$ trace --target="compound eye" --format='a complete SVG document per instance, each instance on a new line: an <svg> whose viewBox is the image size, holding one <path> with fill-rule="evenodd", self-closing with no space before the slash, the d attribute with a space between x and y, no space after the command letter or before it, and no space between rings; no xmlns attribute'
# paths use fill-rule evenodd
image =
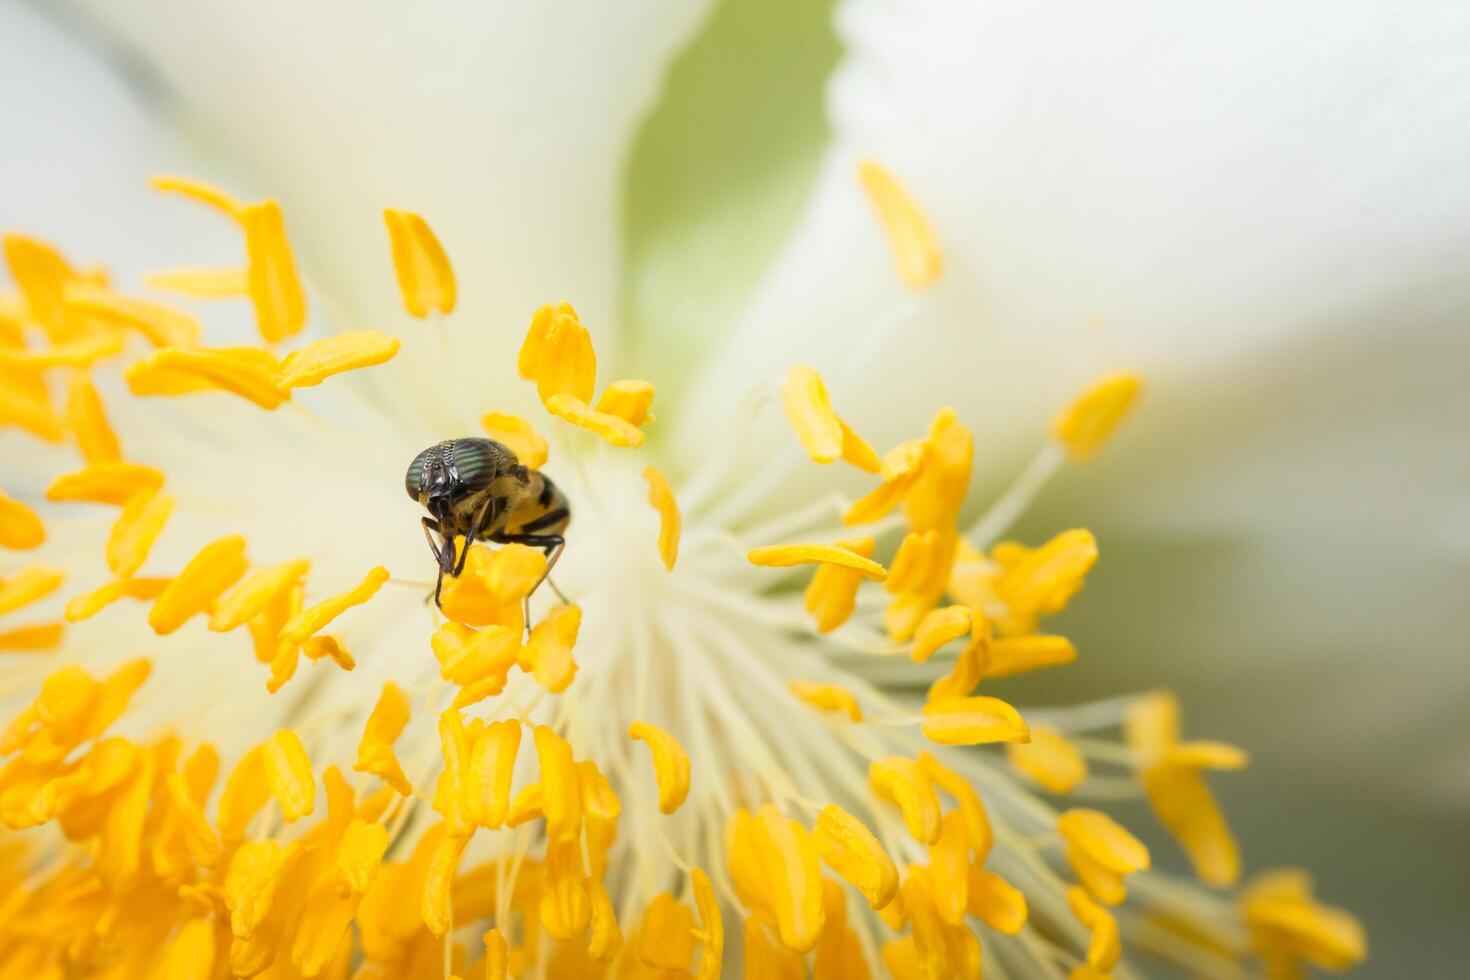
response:
<svg viewBox="0 0 1470 980"><path fill-rule="evenodd" d="M424 475L428 459L433 451L432 448L422 452L414 458L407 471L405 478L405 487L409 497L415 501L419 501L423 483Z"/></svg>
<svg viewBox="0 0 1470 980"><path fill-rule="evenodd" d="M462 438L454 441L451 447L453 466L459 488L466 492L473 492L488 486L503 469L505 450L492 440L477 438Z"/></svg>

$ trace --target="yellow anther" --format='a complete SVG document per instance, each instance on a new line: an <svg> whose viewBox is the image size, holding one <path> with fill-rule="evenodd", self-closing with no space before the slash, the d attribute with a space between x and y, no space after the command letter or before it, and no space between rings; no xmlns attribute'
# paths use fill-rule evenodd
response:
<svg viewBox="0 0 1470 980"><path fill-rule="evenodd" d="M547 304L536 311L518 357L519 377L536 382L540 399L550 408L550 399L557 394L567 394L585 407L590 405L595 387L596 358L589 334L570 303Z"/></svg>
<svg viewBox="0 0 1470 980"><path fill-rule="evenodd" d="M472 746L465 776L466 810L471 819L488 829L496 829L504 822L510 806L513 772L523 729L518 721L496 721L486 725Z"/></svg>
<svg viewBox="0 0 1470 980"><path fill-rule="evenodd" d="M1052 422L1052 436L1074 461L1087 460L1101 449L1129 411L1141 388L1141 379L1136 374L1122 373L1101 379L1067 406Z"/></svg>
<svg viewBox="0 0 1470 980"><path fill-rule="evenodd" d="M774 980L796 980L805 974L804 956L798 952L771 940L767 934L768 927L758 918L753 916L746 919L744 926L743 952L744 974L751 978L770 978Z"/></svg>
<svg viewBox="0 0 1470 980"><path fill-rule="evenodd" d="M761 809L756 819L754 841L756 856L764 867L770 886L770 897L783 944L795 951L804 952L812 948L819 937L824 923L820 856L810 834L795 820L784 817L776 807L768 805Z"/></svg>
<svg viewBox="0 0 1470 980"><path fill-rule="evenodd" d="M649 487L648 500L660 516L658 550L667 571L672 571L677 558L681 528L681 522L678 504L667 478L656 468L651 465L644 468L643 476Z"/></svg>
<svg viewBox="0 0 1470 980"><path fill-rule="evenodd" d="M157 967L160 976L173 977L207 976L214 964L216 953L216 925L204 916L194 916L183 923L162 951L160 961Z"/></svg>
<svg viewBox="0 0 1470 980"><path fill-rule="evenodd" d="M1028 919L1028 907L1024 894L999 876L973 864L968 870L967 893L967 912L997 931L1011 935L1018 933Z"/></svg>
<svg viewBox="0 0 1470 980"><path fill-rule="evenodd" d="M650 409L655 396L655 386L649 381L633 379L622 379L609 384L602 393L596 405L598 411L617 416L636 427L641 427L656 420Z"/></svg>
<svg viewBox="0 0 1470 980"><path fill-rule="evenodd" d="M366 723L364 734L359 743L354 770L373 774L382 779L401 795L406 797L412 794L412 789L393 751L393 745L408 723L410 714L410 704L406 692L390 681L385 683L381 694Z"/></svg>
<svg viewBox="0 0 1470 980"><path fill-rule="evenodd" d="M366 602L379 590L389 577L388 570L380 566L369 571L361 583L347 591L328 598L304 610L287 623L281 632L281 640L300 644L322 629L348 609Z"/></svg>
<svg viewBox="0 0 1470 980"><path fill-rule="evenodd" d="M66 577L62 571L34 564L25 568L9 577L0 577L0 614L5 614L40 600L58 589Z"/></svg>
<svg viewBox="0 0 1470 980"><path fill-rule="evenodd" d="M356 667L356 661L337 637L326 635L319 635L309 638L301 647L301 654L314 661L325 659L330 659L343 669L350 671Z"/></svg>
<svg viewBox="0 0 1470 980"><path fill-rule="evenodd" d="M1108 870L1121 875L1147 869L1151 865L1148 850L1137 838L1106 814L1096 810L1077 808L1062 813L1057 820L1057 831L1069 843L1074 845L1090 858Z"/></svg>
<svg viewBox="0 0 1470 980"><path fill-rule="evenodd" d="M1300 975L1299 963L1307 962L1329 970L1342 971L1360 963L1367 955L1366 937L1362 925L1346 911L1321 904L1312 896L1312 881L1303 871L1281 870L1261 874L1246 888L1241 901L1254 948L1281 968L1283 976Z"/></svg>
<svg viewBox="0 0 1470 980"><path fill-rule="evenodd" d="M932 529L924 532L913 531L904 536L893 558L885 589L893 595L910 594L936 598L943 593L951 565L955 539L954 534Z"/></svg>
<svg viewBox="0 0 1470 980"><path fill-rule="evenodd" d="M1072 886L1067 889L1067 902L1073 913L1092 934L1087 955L1087 964L1101 971L1109 971L1117 964L1122 952L1116 920L1106 909L1096 903L1083 888Z"/></svg>
<svg viewBox="0 0 1470 980"><path fill-rule="evenodd" d="M541 808L546 820L548 838L554 841L575 841L582 831L582 809L580 779L575 766L571 746L548 726L539 725L532 730L540 766Z"/></svg>
<svg viewBox="0 0 1470 980"><path fill-rule="evenodd" d="M129 578L142 566L173 510L175 500L167 494L156 491L144 491L137 494L127 502L111 529L105 551L107 564L117 578Z"/></svg>
<svg viewBox="0 0 1470 980"><path fill-rule="evenodd" d="M549 412L567 422L594 434L615 446L635 448L642 445L644 438L642 431L619 416L593 409L584 401L569 393L555 393L545 400L545 406Z"/></svg>
<svg viewBox="0 0 1470 980"><path fill-rule="evenodd" d="M155 347L192 347L200 341L200 326L198 320L190 314L159 303L123 297L99 288L73 283L66 288L65 301L68 309L83 316L121 328L137 331Z"/></svg>
<svg viewBox="0 0 1470 980"><path fill-rule="evenodd" d="M519 544L510 544L494 552L482 547L471 547L463 576L445 582L442 611L451 619L469 625L501 624L518 632L525 628L521 602L546 575L546 556L542 551Z"/></svg>
<svg viewBox="0 0 1470 980"><path fill-rule="evenodd" d="M131 598L146 601L156 599L168 584L169 580L165 578L129 578L110 582L91 592L73 598L67 602L62 615L67 621L78 622L89 618L121 598Z"/></svg>
<svg viewBox="0 0 1470 980"><path fill-rule="evenodd" d="M242 267L225 267L221 268L183 268L149 273L144 276L144 285L153 290L177 293L199 299L232 298L249 296L248 270Z"/></svg>
<svg viewBox="0 0 1470 980"><path fill-rule="evenodd" d="M646 722L638 721L631 724L628 733L630 738L646 742L650 748L659 795L659 806L662 813L669 814L674 813L687 797L690 786L690 760L683 748L673 736L663 729Z"/></svg>
<svg viewBox="0 0 1470 980"><path fill-rule="evenodd" d="M470 753L470 738L459 710L452 707L441 714L438 724L438 730L443 767L435 790L432 807L444 817L444 834L454 837L467 837L474 831L468 811L467 773Z"/></svg>
<svg viewBox="0 0 1470 980"><path fill-rule="evenodd" d="M77 276L68 262L54 247L40 240L15 234L5 234L3 238L4 255L15 283L22 292L30 318L44 327L53 341L65 334L66 320L61 298L66 284Z"/></svg>
<svg viewBox="0 0 1470 980"><path fill-rule="evenodd" d="M484 934L485 955L484 959L486 980L509 980L509 949L506 939L498 928L492 928Z"/></svg>
<svg viewBox="0 0 1470 980"><path fill-rule="evenodd" d="M908 193L889 171L871 159L864 159L859 163L858 176L879 218L894 253L900 279L907 288L918 291L930 286L941 276L943 265L942 256L931 224Z"/></svg>
<svg viewBox="0 0 1470 980"><path fill-rule="evenodd" d="M816 845L824 863L860 891L873 909L882 908L892 901L898 890L899 883L897 869L876 838L864 824L848 812L833 804L825 807L818 816L813 832Z"/></svg>
<svg viewBox="0 0 1470 980"><path fill-rule="evenodd" d="M1032 727L1030 743L1014 743L1007 746L1007 755L1012 765L1051 793L1064 795L1070 792L1088 776L1088 764L1080 751L1061 733L1049 727Z"/></svg>
<svg viewBox="0 0 1470 980"><path fill-rule="evenodd" d="M1033 670L1069 664L1076 659L1077 653L1073 644L1066 637L1045 635L1031 635L993 640L991 644L989 661L984 671L984 677L992 679L998 679Z"/></svg>
<svg viewBox="0 0 1470 980"><path fill-rule="evenodd" d="M1152 807L1159 819L1186 850L1200 878L1213 885L1232 885L1239 875L1239 848L1216 801L1203 779L1203 769L1239 769L1247 763L1247 754L1234 746L1210 742L1181 743L1178 701L1169 692L1156 692L1138 699L1125 717L1125 738L1140 760L1139 773Z"/></svg>
<svg viewBox="0 0 1470 980"><path fill-rule="evenodd" d="M987 813L979 796L967 780L929 753L921 752L918 757L918 762L925 774L941 789L955 800L965 818L966 836L971 852L972 861L977 865L984 862L993 844L993 833Z"/></svg>
<svg viewBox="0 0 1470 980"><path fill-rule="evenodd" d="M392 258L405 307L410 315L423 320L433 310L448 315L456 306L457 288L452 266L440 242L424 218L413 212L387 208L383 213L389 236Z"/></svg>
<svg viewBox="0 0 1470 980"><path fill-rule="evenodd" d="M691 870L691 882L698 914L699 926L692 934L703 944L695 973L697 980L716 980L720 977L723 960L724 934L722 914L709 877L700 867Z"/></svg>
<svg viewBox="0 0 1470 980"><path fill-rule="evenodd" d="M175 631L193 616L210 608L217 598L244 575L247 568L244 537L233 535L221 538L205 546L163 590L155 601L149 615L149 624L157 634L166 635Z"/></svg>
<svg viewBox="0 0 1470 980"><path fill-rule="evenodd" d="M548 456L548 445L527 420L514 415L498 412L491 412L483 415L480 421L490 438L503 444L515 454L519 463L533 469L539 469L546 463Z"/></svg>
<svg viewBox="0 0 1470 980"><path fill-rule="evenodd" d="M332 375L383 363L394 357L402 344L399 340L376 330L360 330L341 333L312 342L287 356L282 363L277 383L282 388L296 388L314 386Z"/></svg>
<svg viewBox="0 0 1470 980"><path fill-rule="evenodd" d="M37 370L61 367L86 367L100 360L121 353L124 339L115 333L108 332L84 336L62 342L43 348L16 350L0 347L0 367L19 368Z"/></svg>
<svg viewBox="0 0 1470 980"><path fill-rule="evenodd" d="M833 409L823 379L815 369L805 365L796 365L789 370L782 386L783 405L787 418L801 443L815 463L830 463L841 457L866 472L879 473L879 460L870 446L852 431Z"/></svg>
<svg viewBox="0 0 1470 980"><path fill-rule="evenodd" d="M1086 529L1074 529L1059 534L1038 549L1014 549L994 585L996 594L1008 606L1010 617L1021 626L1032 624L1037 617L1059 613L1082 586L1086 575L1097 562L1098 552L1095 537ZM1027 628L1017 632L1030 632Z"/></svg>
<svg viewBox="0 0 1470 980"><path fill-rule="evenodd" d="M63 421L54 409L44 377L38 372L29 369L8 367L0 363L0 423L14 423L41 439L54 443L62 443L65 433Z"/></svg>
<svg viewBox="0 0 1470 980"><path fill-rule="evenodd" d="M431 637L431 647L440 665L440 674L444 679L463 686L492 681L502 689L510 668L515 665L520 643L519 631L497 624L478 630L447 620Z"/></svg>
<svg viewBox="0 0 1470 980"><path fill-rule="evenodd" d="M211 615L209 629L215 631L230 631L242 625L266 608L277 597L303 580L310 567L310 562L304 558L285 562L253 572L221 599Z"/></svg>
<svg viewBox="0 0 1470 980"><path fill-rule="evenodd" d="M248 261L248 287L256 312L257 325L262 338L268 343L274 344L300 332L306 320L306 298L301 286L285 231L281 209L275 201L267 200L240 208L237 215L244 230Z"/></svg>
<svg viewBox="0 0 1470 980"><path fill-rule="evenodd" d="M238 219L243 205L226 191L197 179L176 175L156 175L149 178L149 185L158 191L181 195L213 208L233 219Z"/></svg>
<svg viewBox="0 0 1470 980"><path fill-rule="evenodd" d="M689 964L694 952L694 915L691 909L667 891L656 895L646 908L637 932L637 940L634 952L640 964L661 974L670 972L687 977Z"/></svg>
<svg viewBox="0 0 1470 980"><path fill-rule="evenodd" d="M434 847L426 875L421 903L421 914L424 923L435 936L444 936L453 929L451 898L453 881L467 839L446 832L439 839Z"/></svg>
<svg viewBox="0 0 1470 980"><path fill-rule="evenodd" d="M576 840L558 841L553 840L547 844L545 864L545 884L540 903L540 920L549 935L555 939L569 940L579 936L589 923L591 914L591 898L587 886L580 843Z"/></svg>
<svg viewBox="0 0 1470 980"><path fill-rule="evenodd" d="M826 634L841 625L850 617L855 607L856 596L863 577L860 571L831 564L820 564L804 594L805 609L815 618L819 632ZM873 538L840 539L835 545L864 558L871 557L874 547Z"/></svg>
<svg viewBox="0 0 1470 980"><path fill-rule="evenodd" d="M595 874L587 879L591 898L590 929L587 946L587 954L595 962L610 963L622 949L624 938L618 924L611 900L602 881Z"/></svg>
<svg viewBox="0 0 1470 980"><path fill-rule="evenodd" d="M928 847L929 864L925 870L935 911L941 920L955 927L963 926L968 903L968 881L970 865L967 855L967 838L963 813L952 811L942 817L940 839Z"/></svg>
<svg viewBox="0 0 1470 980"><path fill-rule="evenodd" d="M581 789L584 811L588 820L598 820L607 823L615 823L621 814L621 803L606 777L590 759L576 763Z"/></svg>
<svg viewBox="0 0 1470 980"><path fill-rule="evenodd" d="M241 846L234 853L225 878L224 889L227 903L231 910L230 925L235 938L248 940L266 918L275 899L276 886L286 863L297 853L274 840L249 841Z"/></svg>
<svg viewBox="0 0 1470 980"><path fill-rule="evenodd" d="M880 798L894 803L901 810L906 827L914 838L924 844L931 844L938 840L940 831L940 806L930 776L926 770L913 760L895 756L871 763L869 769L869 780L874 793Z"/></svg>
<svg viewBox="0 0 1470 980"><path fill-rule="evenodd" d="M539 783L533 783L522 788L511 801L505 820L505 826L513 828L533 820L543 818L543 797L542 788Z"/></svg>
<svg viewBox="0 0 1470 980"><path fill-rule="evenodd" d="M53 649L59 646L64 634L64 624L57 622L16 628L0 632L0 652L36 652Z"/></svg>
<svg viewBox="0 0 1470 980"><path fill-rule="evenodd" d="M847 921L847 907L845 891L831 879L824 881L823 896L825 926L814 952L811 974L812 980L842 980L846 978L871 976L870 965L861 942L856 932Z"/></svg>
<svg viewBox="0 0 1470 980"><path fill-rule="evenodd" d="M120 459L121 454L117 436L108 422L96 390L83 372L74 372L69 386L66 409L67 423L84 457L89 463L114 462Z"/></svg>
<svg viewBox="0 0 1470 980"><path fill-rule="evenodd" d="M527 669L546 690L552 693L561 693L570 685L575 675L577 667L572 655L580 627L582 615L580 607L572 604L555 607L532 631L530 638L518 656L523 669Z"/></svg>
<svg viewBox="0 0 1470 980"><path fill-rule="evenodd" d="M273 410L290 398L289 390L281 388L276 381L280 368L279 362L267 351L251 348L189 349L165 348L156 351L129 366L123 373L131 391L138 396L184 394L202 390L218 389L230 392L268 410Z"/></svg>
<svg viewBox="0 0 1470 980"><path fill-rule="evenodd" d="M236 844L244 838L249 823L271 796L264 763L265 751L264 746L257 746L244 753L227 778L220 800L216 822L222 841L227 845Z"/></svg>
<svg viewBox="0 0 1470 980"><path fill-rule="evenodd" d="M1015 708L1001 699L981 695L928 702L924 707L923 735L938 744L957 745L972 745L997 742L1029 741L1029 729Z"/></svg>
<svg viewBox="0 0 1470 980"><path fill-rule="evenodd" d="M30 507L0 492L0 547L22 550L28 550L39 546L45 541L46 535L44 525L40 518Z"/></svg>
<svg viewBox="0 0 1470 980"><path fill-rule="evenodd" d="M806 544L793 544L757 547L747 551L747 558L753 564L765 567L792 567L803 564L820 564L833 565L855 570L872 580L883 581L888 577L887 571L878 563L840 545Z"/></svg>
<svg viewBox="0 0 1470 980"><path fill-rule="evenodd" d="M164 478L160 471L141 464L126 462L101 462L91 464L82 470L59 477L51 483L46 492L46 498L51 501L75 501L101 503L123 506L139 492L156 490L163 486Z"/></svg>
<svg viewBox="0 0 1470 980"><path fill-rule="evenodd" d="M308 756L297 735L288 728L276 732L265 748L263 763L272 794L281 805L286 821L290 823L314 812L315 782Z"/></svg>
<svg viewBox="0 0 1470 980"><path fill-rule="evenodd" d="M863 713L854 695L846 689L836 684L822 684L793 679L786 684L792 694L807 704L820 710L841 713L853 722L862 722Z"/></svg>
<svg viewBox="0 0 1470 980"><path fill-rule="evenodd" d="M910 652L911 659L916 662L926 662L938 649L969 632L971 624L971 611L963 606L954 605L930 611L920 622L915 632L914 644Z"/></svg>
<svg viewBox="0 0 1470 980"><path fill-rule="evenodd" d="M953 409L945 408L936 412L923 447L924 459L916 478L904 498L905 509L911 527L916 531L941 530L949 534L967 494L973 462L973 438L970 429L960 423Z"/></svg>

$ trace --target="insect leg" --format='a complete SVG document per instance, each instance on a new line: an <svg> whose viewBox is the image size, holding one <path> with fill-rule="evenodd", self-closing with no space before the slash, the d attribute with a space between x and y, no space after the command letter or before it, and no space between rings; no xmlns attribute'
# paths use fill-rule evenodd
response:
<svg viewBox="0 0 1470 980"><path fill-rule="evenodd" d="M487 497L475 519L470 532L465 541L465 545L453 573L455 577L459 576L463 571L471 545L475 541L484 525L484 518L496 501L495 497Z"/></svg>
<svg viewBox="0 0 1470 980"><path fill-rule="evenodd" d="M436 607L440 606L440 595L442 586L444 558L442 550L434 541L431 531L438 532L443 536L443 530L438 522L425 516L421 521L424 532L429 545L439 567L433 597Z"/></svg>

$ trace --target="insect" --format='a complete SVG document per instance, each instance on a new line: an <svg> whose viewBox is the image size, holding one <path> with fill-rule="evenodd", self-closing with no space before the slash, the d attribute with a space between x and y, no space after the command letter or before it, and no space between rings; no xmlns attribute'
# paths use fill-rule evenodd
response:
<svg viewBox="0 0 1470 980"><path fill-rule="evenodd" d="M405 484L408 495L426 508L431 516L422 518L424 533L439 567L433 599L439 605L444 575L461 575L472 543L480 539L496 543L518 543L541 548L547 556L547 576L560 556L565 543L562 533L570 522L570 506L564 494L544 475L521 464L510 448L488 438L459 438L439 442L418 454L407 469ZM456 556L456 536L464 536L465 546Z"/></svg>

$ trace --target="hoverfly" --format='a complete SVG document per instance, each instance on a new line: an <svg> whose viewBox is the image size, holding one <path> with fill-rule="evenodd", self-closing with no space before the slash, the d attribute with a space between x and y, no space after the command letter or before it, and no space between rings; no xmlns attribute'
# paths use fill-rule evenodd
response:
<svg viewBox="0 0 1470 980"><path fill-rule="evenodd" d="M405 481L407 494L427 509L431 517L421 518L424 532L439 568L433 599L439 606L443 576L462 574L472 542L482 540L503 544L518 543L541 548L547 556L548 576L565 545L562 533L571 521L568 500L546 476L519 463L514 453L503 444L486 438L460 438L442 441L418 454L408 468ZM456 556L456 536L465 537L465 547Z"/></svg>

